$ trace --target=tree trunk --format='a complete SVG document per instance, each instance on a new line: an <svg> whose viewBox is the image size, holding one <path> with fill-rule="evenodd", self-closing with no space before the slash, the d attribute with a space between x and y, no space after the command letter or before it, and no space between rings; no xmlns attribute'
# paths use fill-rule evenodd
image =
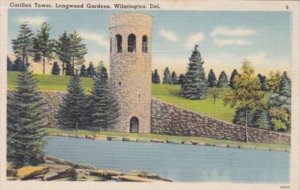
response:
<svg viewBox="0 0 300 190"><path fill-rule="evenodd" d="M66 64L62 63L62 75L66 74L65 73L65 65Z"/></svg>
<svg viewBox="0 0 300 190"><path fill-rule="evenodd" d="M45 74L45 57L43 57L43 74Z"/></svg>
<svg viewBox="0 0 300 190"><path fill-rule="evenodd" d="M246 108L245 113L245 142L248 143L248 129L247 131L248 125L248 111Z"/></svg>

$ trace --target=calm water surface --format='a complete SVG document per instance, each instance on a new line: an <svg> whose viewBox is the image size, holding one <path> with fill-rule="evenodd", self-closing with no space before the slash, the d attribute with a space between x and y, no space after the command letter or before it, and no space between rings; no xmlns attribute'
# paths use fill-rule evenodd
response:
<svg viewBox="0 0 300 190"><path fill-rule="evenodd" d="M182 182L215 182L256 183L289 183L289 153L284 152L232 149L213 147L171 144L149 143L124 142L116 141L96 141L92 140L62 137L46 137L47 144L45 150L47 155L63 159L82 164L88 164L103 169L112 169L126 172L133 170L145 171L151 173L156 173L163 177Z"/></svg>

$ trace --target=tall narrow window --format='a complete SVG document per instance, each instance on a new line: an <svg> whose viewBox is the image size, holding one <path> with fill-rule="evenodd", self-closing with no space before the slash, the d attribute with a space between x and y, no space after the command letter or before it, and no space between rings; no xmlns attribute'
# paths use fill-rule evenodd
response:
<svg viewBox="0 0 300 190"><path fill-rule="evenodd" d="M122 52L122 36L118 34L114 37L116 37L116 41L117 43L116 42L117 48L117 52Z"/></svg>
<svg viewBox="0 0 300 190"><path fill-rule="evenodd" d="M134 34L130 34L128 37L128 52L136 52L136 36Z"/></svg>
<svg viewBox="0 0 300 190"><path fill-rule="evenodd" d="M148 39L146 35L145 34L142 38L142 51L143 53L147 53L148 49Z"/></svg>

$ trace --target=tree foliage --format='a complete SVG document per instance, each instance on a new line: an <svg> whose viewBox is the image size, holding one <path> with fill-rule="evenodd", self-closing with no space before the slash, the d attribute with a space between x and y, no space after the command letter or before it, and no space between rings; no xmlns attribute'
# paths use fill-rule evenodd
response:
<svg viewBox="0 0 300 190"><path fill-rule="evenodd" d="M178 79L177 75L175 71L173 71L171 75L172 80L172 84L178 84Z"/></svg>
<svg viewBox="0 0 300 190"><path fill-rule="evenodd" d="M64 76L67 65L71 63L71 41L69 35L68 36L67 32L64 32L59 38L57 42L56 43L56 53L58 56L59 60L63 63L62 69L62 73Z"/></svg>
<svg viewBox="0 0 300 190"><path fill-rule="evenodd" d="M276 93L280 92L279 91L280 84L281 80L280 72L278 70L275 74L272 70L269 74L268 79L267 77L267 82L268 88L271 92Z"/></svg>
<svg viewBox="0 0 300 190"><path fill-rule="evenodd" d="M226 73L224 72L226 71L222 71L219 76L217 87L227 87L228 85L228 78Z"/></svg>
<svg viewBox="0 0 300 190"><path fill-rule="evenodd" d="M208 87L216 87L217 85L217 80L214 72L213 69L210 69L208 76L207 83Z"/></svg>
<svg viewBox="0 0 300 190"><path fill-rule="evenodd" d="M74 32L70 34L69 39L70 37L70 50L71 62L74 69L76 67L74 66L82 65L84 61L84 57L86 53L87 55L87 50L85 44L83 44L81 36L75 31Z"/></svg>
<svg viewBox="0 0 300 190"><path fill-rule="evenodd" d="M157 69L155 69L153 73L152 71L152 83L159 84L161 83L159 74L158 73Z"/></svg>
<svg viewBox="0 0 300 190"><path fill-rule="evenodd" d="M60 75L60 68L57 62L53 62L55 63L53 64L51 74L54 75Z"/></svg>
<svg viewBox="0 0 300 190"><path fill-rule="evenodd" d="M258 77L260 81L261 87L261 88L263 91L267 91L268 90L267 83L267 78L264 76L260 74L258 74Z"/></svg>
<svg viewBox="0 0 300 190"><path fill-rule="evenodd" d="M94 66L92 62L90 62L89 67L87 69L87 73L89 77L94 77L96 75L96 71Z"/></svg>
<svg viewBox="0 0 300 190"><path fill-rule="evenodd" d="M168 67L166 67L164 71L163 84L172 84L172 78Z"/></svg>
<svg viewBox="0 0 300 190"><path fill-rule="evenodd" d="M37 82L32 73L26 69L19 75L18 81L17 90L12 92L12 96L8 96L7 115L7 160L13 162L17 166L30 165L34 165L42 162L44 154L43 149L44 143L43 138L45 135L45 128L48 123L46 112L42 108L44 104L39 92L37 90Z"/></svg>
<svg viewBox="0 0 300 190"><path fill-rule="evenodd" d="M219 89L215 88L217 87L211 87L213 88L209 88L208 91L209 97L210 95L213 99L214 101L214 105L215 103L217 98L219 98L220 92L219 94Z"/></svg>
<svg viewBox="0 0 300 190"><path fill-rule="evenodd" d="M185 98L192 99L202 99L206 98L207 94L207 84L205 76L204 68L203 67L204 61L203 61L200 53L198 50L198 46L196 45L189 60L190 60L187 73L185 75L185 82L181 87L181 96Z"/></svg>
<svg viewBox="0 0 300 190"><path fill-rule="evenodd" d="M80 77L87 77L88 76L86 68L84 64L82 66L81 64L80 73Z"/></svg>
<svg viewBox="0 0 300 190"><path fill-rule="evenodd" d="M283 96L290 97L291 97L291 81L288 76L287 73L288 72L283 72L283 75L282 73L279 89L279 94Z"/></svg>
<svg viewBox="0 0 300 190"><path fill-rule="evenodd" d="M230 78L229 85L231 88L234 88L234 80L235 76L238 76L239 74L237 70L235 69L234 69L231 74Z"/></svg>

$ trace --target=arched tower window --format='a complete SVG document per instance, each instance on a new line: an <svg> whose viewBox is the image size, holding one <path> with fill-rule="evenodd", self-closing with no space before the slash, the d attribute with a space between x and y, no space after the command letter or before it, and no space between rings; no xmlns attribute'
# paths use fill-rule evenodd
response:
<svg viewBox="0 0 300 190"><path fill-rule="evenodd" d="M145 34L142 38L142 51L143 53L147 53L148 49L148 39L146 35Z"/></svg>
<svg viewBox="0 0 300 190"><path fill-rule="evenodd" d="M117 52L122 52L122 36L118 34L115 36L116 40L117 44L116 42L117 48Z"/></svg>
<svg viewBox="0 0 300 190"><path fill-rule="evenodd" d="M128 52L136 52L136 36L134 34L130 34L128 37Z"/></svg>

